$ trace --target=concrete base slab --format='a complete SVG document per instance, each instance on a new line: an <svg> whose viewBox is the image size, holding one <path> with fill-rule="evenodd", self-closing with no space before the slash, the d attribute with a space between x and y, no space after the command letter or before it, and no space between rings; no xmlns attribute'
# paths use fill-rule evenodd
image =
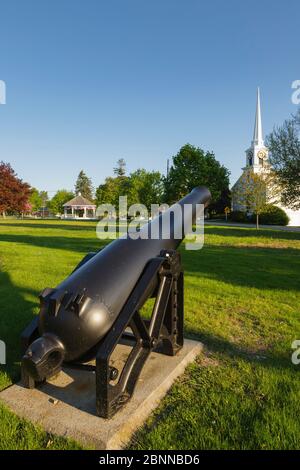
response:
<svg viewBox="0 0 300 470"><path fill-rule="evenodd" d="M149 415L157 406L176 378L183 373L184 369L201 352L203 345L198 342L186 339L183 349L174 357L167 356L152 352L141 374L132 399L112 419L108 420L96 416L95 397L95 376L94 372L79 371L66 368L56 377L39 388L32 390L26 389L20 384L13 385L0 393L0 399L16 414L42 426L47 432L74 439L84 445L103 450L121 449L128 443L132 435L144 422ZM124 362L128 355L129 347L118 345L118 349L112 358L112 364L116 367L120 366L120 362Z"/></svg>

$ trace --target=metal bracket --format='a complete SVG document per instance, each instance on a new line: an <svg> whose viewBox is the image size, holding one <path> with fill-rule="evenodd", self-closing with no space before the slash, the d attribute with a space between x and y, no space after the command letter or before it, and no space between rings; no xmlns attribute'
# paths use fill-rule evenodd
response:
<svg viewBox="0 0 300 470"><path fill-rule="evenodd" d="M96 357L96 402L97 414L104 418L111 418L131 397L143 367L151 351L174 356L183 346L183 273L181 267L180 255L175 251L163 251L160 256L149 261L141 277L113 326L99 345ZM126 361L117 384L111 384L111 375L112 369L109 364L110 358L117 344L125 340L129 340L133 340L134 346ZM155 301L150 320L144 320L140 315L139 311L149 297L154 294ZM129 326L134 334L129 334L125 331ZM157 287L157 277L159 278L158 287Z"/></svg>
<svg viewBox="0 0 300 470"><path fill-rule="evenodd" d="M85 371L95 371L96 377L96 406L97 414L104 418L111 418L132 396L140 374L149 356L152 351L167 355L174 356L183 347L184 287L180 254L173 250L163 250L159 256L150 260L147 264L140 278L111 329L95 348L96 366L80 363L64 363L64 367L76 368ZM132 345L132 349L126 361L120 374L118 370L110 365L110 360L113 352L119 343ZM36 317L22 333L22 349L25 350L38 335L38 317ZM147 320L141 317L140 310L150 297L155 298L151 318ZM27 388L34 388L36 384L33 379L22 373L22 381ZM127 332L129 327L133 333ZM85 261L91 258L90 254Z"/></svg>

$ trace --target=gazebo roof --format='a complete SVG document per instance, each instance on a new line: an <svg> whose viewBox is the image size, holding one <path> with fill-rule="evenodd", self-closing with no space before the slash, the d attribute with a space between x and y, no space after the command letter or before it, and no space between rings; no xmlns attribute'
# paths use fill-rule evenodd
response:
<svg viewBox="0 0 300 470"><path fill-rule="evenodd" d="M78 207L79 206L86 207L90 206L95 207L95 206L92 202L85 198L80 194L79 195L75 197L69 201L64 204L63 207L70 207L74 206Z"/></svg>

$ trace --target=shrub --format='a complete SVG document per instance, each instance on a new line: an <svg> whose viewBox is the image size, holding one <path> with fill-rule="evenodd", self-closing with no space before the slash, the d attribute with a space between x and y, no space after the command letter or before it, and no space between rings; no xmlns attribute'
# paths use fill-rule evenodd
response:
<svg viewBox="0 0 300 470"><path fill-rule="evenodd" d="M284 226L288 224L289 220L288 216L287 215L284 210L279 207L272 204L267 204L262 212L259 217L259 223L261 224L272 225L280 225Z"/></svg>
<svg viewBox="0 0 300 470"><path fill-rule="evenodd" d="M235 222L241 222L245 223L249 222L246 212L235 210L237 211L232 211L230 215L230 219Z"/></svg>

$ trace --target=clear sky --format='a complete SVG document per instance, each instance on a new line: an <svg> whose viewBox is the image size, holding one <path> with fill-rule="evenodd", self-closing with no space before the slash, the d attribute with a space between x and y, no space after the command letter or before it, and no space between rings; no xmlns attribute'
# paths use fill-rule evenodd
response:
<svg viewBox="0 0 300 470"><path fill-rule="evenodd" d="M187 142L215 152L217 159L230 169L232 184L239 175L245 160L244 151L250 144L253 133L256 86L261 88L264 133L268 133L275 124L279 124L296 109L291 100L291 83L300 78L300 0L274 1L209 0L0 0L0 79L7 83L7 104L0 106L0 160L9 161L22 179L41 189L54 191L60 188L72 189L79 170L84 169L96 186L110 175L117 159L124 157L129 172L141 167L165 172L167 159L173 155Z"/></svg>

